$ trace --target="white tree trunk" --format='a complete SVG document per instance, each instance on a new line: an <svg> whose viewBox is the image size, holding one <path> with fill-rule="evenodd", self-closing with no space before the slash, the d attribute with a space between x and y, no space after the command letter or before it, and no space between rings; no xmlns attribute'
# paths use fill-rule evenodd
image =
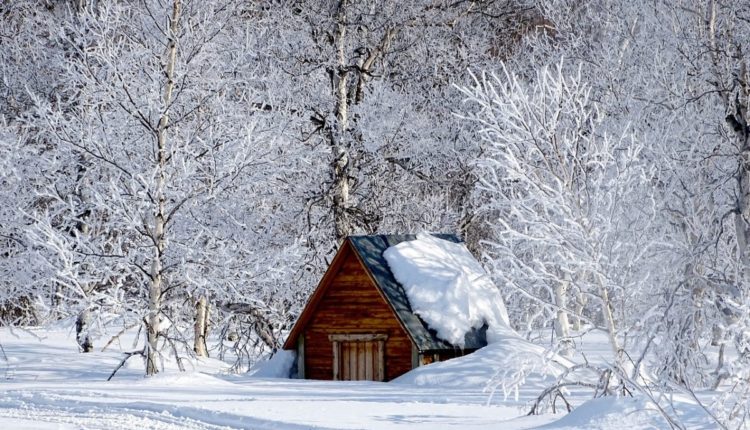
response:
<svg viewBox="0 0 750 430"><path fill-rule="evenodd" d="M151 267L149 291L149 310L147 324L146 375L155 375L158 371L156 360L162 303L163 283L163 262L167 239L165 234L166 226L166 178L167 148L167 127L169 123L169 107L171 103L174 86L174 75L177 51L176 39L178 35L178 27L181 5L179 0L173 0L172 15L169 22L165 72L166 81L163 98L164 111L159 120L157 131L157 181L154 193L154 197L157 203L152 234L154 246L154 253Z"/></svg>
<svg viewBox="0 0 750 430"><path fill-rule="evenodd" d="M576 331L580 331L581 327L581 317L587 302L586 296L579 292L576 295L576 299L573 308L574 314L570 316L571 318L571 326L572 330Z"/></svg>
<svg viewBox="0 0 750 430"><path fill-rule="evenodd" d="M330 131L330 139L333 153L335 158L333 163L334 183L333 208L335 229L337 240L341 240L352 233L352 228L348 211L350 203L350 156L349 149L346 143L348 126L348 95L349 73L346 58L346 12L348 0L341 0L338 9L338 24L336 38L337 61L336 110L337 125Z"/></svg>
<svg viewBox="0 0 750 430"><path fill-rule="evenodd" d="M622 348L617 337L616 326L613 314L612 313L612 307L608 292L602 280L600 278L600 295L602 302L601 306L602 308L602 316L605 322L610 345L616 364L622 366Z"/></svg>
<svg viewBox="0 0 750 430"><path fill-rule="evenodd" d="M207 297L203 295L198 298L196 302L196 312L194 328L194 351L197 357L208 357L207 345L206 344L206 339L208 331L209 319L209 309Z"/></svg>
<svg viewBox="0 0 750 430"><path fill-rule="evenodd" d="M564 356L570 356L572 352L569 339L570 333L570 325L567 312L563 310L567 308L567 301L566 297L568 284L565 282L559 282L555 285L554 292L554 298L557 309L555 324L555 333L561 342L561 347L560 354Z"/></svg>

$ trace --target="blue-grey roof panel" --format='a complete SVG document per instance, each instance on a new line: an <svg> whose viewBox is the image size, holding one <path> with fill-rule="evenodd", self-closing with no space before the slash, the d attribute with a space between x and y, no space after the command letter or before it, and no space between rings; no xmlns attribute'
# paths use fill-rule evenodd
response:
<svg viewBox="0 0 750 430"><path fill-rule="evenodd" d="M429 351L452 350L456 347L436 337L435 331L428 328L427 324L417 315L413 312L404 289L395 279L383 254L386 249L399 243L416 239L416 235L371 235L367 236L350 236L349 239L360 258L395 311L398 317L411 336L420 351ZM464 349L476 349L486 346L486 326L481 329L475 329L466 334ZM435 237L457 243L462 243L457 236L451 234L434 234Z"/></svg>

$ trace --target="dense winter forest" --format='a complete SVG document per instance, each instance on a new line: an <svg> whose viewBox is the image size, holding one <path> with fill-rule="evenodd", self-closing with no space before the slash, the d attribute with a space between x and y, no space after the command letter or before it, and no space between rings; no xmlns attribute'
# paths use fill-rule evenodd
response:
<svg viewBox="0 0 750 430"><path fill-rule="evenodd" d="M13 0L0 7L0 325L42 325L66 319L74 320L81 352L94 350L89 332L103 326L140 329L147 374L159 373L159 354L233 356L238 372L281 344L341 240L348 235L424 231L457 232L481 260L501 290L514 329L529 337L540 336L563 356L575 350L577 336L590 329L605 332L615 358L611 369L631 384L681 392L723 386L723 400L708 406L719 423L739 426L750 412L750 75L750 4L745 0L237 0ZM231 340L232 348L207 351L205 339L212 335Z"/></svg>

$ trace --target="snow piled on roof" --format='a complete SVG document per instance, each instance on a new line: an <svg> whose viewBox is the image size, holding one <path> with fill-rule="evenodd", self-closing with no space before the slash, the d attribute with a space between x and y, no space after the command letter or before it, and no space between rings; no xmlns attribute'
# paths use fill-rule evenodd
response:
<svg viewBox="0 0 750 430"><path fill-rule="evenodd" d="M403 242L389 248L383 253L396 280L404 287L413 311L423 319L431 329L435 330L439 338L459 347L464 347L464 336L473 328L481 328L484 324L488 325L487 337L490 344L503 333L511 332L506 309L499 291L485 271L464 245L437 238L425 233L420 233L416 240Z"/></svg>

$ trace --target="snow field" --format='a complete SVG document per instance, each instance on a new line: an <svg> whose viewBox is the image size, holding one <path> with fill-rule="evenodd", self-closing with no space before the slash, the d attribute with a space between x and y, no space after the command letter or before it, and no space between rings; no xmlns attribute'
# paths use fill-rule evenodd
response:
<svg viewBox="0 0 750 430"><path fill-rule="evenodd" d="M548 382L549 374L530 365L524 369L523 380L516 392L503 393L501 386L489 381L515 357L502 357L503 347L517 349L519 344L498 342L469 356L420 368L390 383L309 381L254 377L226 373L227 365L211 359L193 363L191 370L181 373L169 366L167 371L148 379L143 378L142 362L135 358L109 382L104 381L121 357L118 350L78 354L71 330L60 329L21 331L1 328L0 341L8 358L0 357L0 429L262 429L528 429L532 428L639 429L665 428L666 424L643 398L609 398L590 401L591 392L571 390L567 398L579 408L567 415L561 413L527 417L528 405ZM714 429L698 407L684 398L676 402L681 417L690 429ZM581 346L592 360L607 350L604 335L592 335ZM108 338L102 337L96 344L101 345Z"/></svg>
<svg viewBox="0 0 750 430"><path fill-rule="evenodd" d="M0 329L0 340L8 357L7 361L1 359L0 429L188 429L306 429L310 428L369 429L419 429L452 428L484 429L497 428L526 428L547 423L557 417L549 416L522 418L524 404L520 402L487 404L488 396L481 387L421 387L405 383L391 384L364 382L329 382L262 378L225 373L226 366L213 359L194 363L192 370L182 373L172 369L145 380L141 361L136 357L109 382L104 381L121 357L118 351L78 354L72 332L64 329L25 331Z"/></svg>
<svg viewBox="0 0 750 430"><path fill-rule="evenodd" d="M282 379L294 361L294 354L285 350L241 375L229 373L229 365L216 359L186 360L187 372L178 372L176 364L165 357L164 372L146 379L142 360L138 357L130 359L111 381L105 381L120 360L123 352L135 348L132 334L125 335L105 352L79 354L70 324L46 329L0 330L0 344L4 349L0 403L0 429L311 429L559 429L647 429L668 427L654 404L643 397L591 399L591 390L571 387L563 395L575 408L572 413L526 416L531 404L544 389L551 386L575 362L607 363L610 352L605 334L593 332L577 339L576 355L569 361L521 337L510 328L505 307L496 287L463 244L456 244L422 233L417 239L388 249L385 255L397 280L403 284L416 312L446 341L460 346L467 331L487 324L489 345L470 355L418 368L389 383L311 381ZM712 428L712 423L695 403L680 397L660 400L662 407L676 408L673 412L690 428ZM109 338L103 335L94 344L103 345ZM557 410L565 411L562 400Z"/></svg>

